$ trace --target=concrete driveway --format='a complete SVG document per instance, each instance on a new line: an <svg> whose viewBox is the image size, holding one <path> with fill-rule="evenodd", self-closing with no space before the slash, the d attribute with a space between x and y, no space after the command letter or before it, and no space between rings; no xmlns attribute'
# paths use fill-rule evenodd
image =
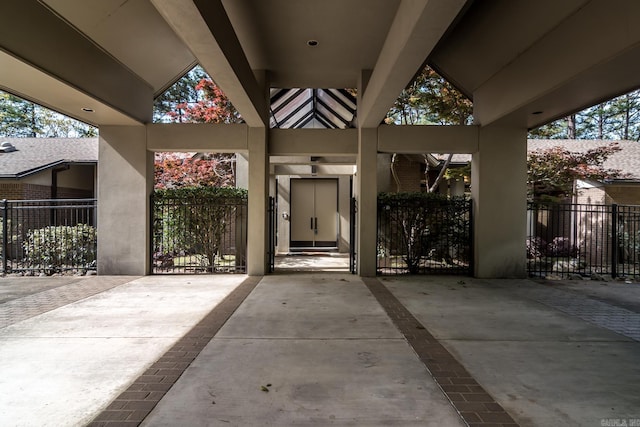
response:
<svg viewBox="0 0 640 427"><path fill-rule="evenodd" d="M445 426L466 425L540 426L555 425L640 425L640 313L640 285L611 282L535 282L527 280L485 280L457 277L385 277L364 280L348 274L328 273L277 274L255 279L240 275L197 276L102 277L63 279L37 278L0 278L0 335L0 425L14 426L147 425L151 426L198 425L359 425Z"/></svg>

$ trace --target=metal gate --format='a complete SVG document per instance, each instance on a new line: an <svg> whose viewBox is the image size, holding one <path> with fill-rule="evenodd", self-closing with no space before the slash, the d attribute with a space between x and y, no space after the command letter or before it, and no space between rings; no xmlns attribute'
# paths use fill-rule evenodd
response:
<svg viewBox="0 0 640 427"><path fill-rule="evenodd" d="M471 275L473 271L472 236L472 202L466 198L447 198L427 193L404 194L403 193L379 196L377 212L378 223L377 238L377 270L379 274L454 274Z"/></svg>
<svg viewBox="0 0 640 427"><path fill-rule="evenodd" d="M170 196L156 197L152 196L152 273L157 274L233 273L246 273L247 233L247 197L190 197Z"/></svg>
<svg viewBox="0 0 640 427"><path fill-rule="evenodd" d="M268 267L268 272L273 273L275 269L275 259L277 240L277 205L274 197L269 197L267 213L268 217L268 224L269 228L268 233L268 247L267 251L269 264Z"/></svg>
<svg viewBox="0 0 640 427"><path fill-rule="evenodd" d="M357 258L356 247L357 243L356 239L357 237L356 233L357 203L356 199L352 197L350 200L350 237L349 242L350 250L349 269L352 274L357 274Z"/></svg>

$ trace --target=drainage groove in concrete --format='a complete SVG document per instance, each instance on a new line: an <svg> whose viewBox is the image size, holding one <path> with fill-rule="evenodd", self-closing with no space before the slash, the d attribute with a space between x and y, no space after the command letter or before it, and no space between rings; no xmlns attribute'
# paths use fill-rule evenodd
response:
<svg viewBox="0 0 640 427"><path fill-rule="evenodd" d="M517 423L485 390L471 375L449 352L400 302L381 282L374 278L362 278L363 281L407 340L465 423L472 427L488 426L517 427Z"/></svg>
<svg viewBox="0 0 640 427"><path fill-rule="evenodd" d="M88 425L91 427L139 426L148 415L189 366L261 280L263 277L248 277L232 292L183 337L177 342L142 375L138 378Z"/></svg>

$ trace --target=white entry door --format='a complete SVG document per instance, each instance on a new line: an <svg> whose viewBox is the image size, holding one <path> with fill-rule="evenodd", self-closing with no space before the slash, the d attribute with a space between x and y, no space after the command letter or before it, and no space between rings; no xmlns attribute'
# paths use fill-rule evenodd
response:
<svg viewBox="0 0 640 427"><path fill-rule="evenodd" d="M291 179L290 203L291 211L291 247L337 247L338 217L338 181L334 179Z"/></svg>

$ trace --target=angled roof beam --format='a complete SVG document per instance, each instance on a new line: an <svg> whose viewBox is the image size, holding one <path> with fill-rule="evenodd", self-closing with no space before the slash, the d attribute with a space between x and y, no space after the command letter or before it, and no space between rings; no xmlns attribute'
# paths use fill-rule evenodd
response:
<svg viewBox="0 0 640 427"><path fill-rule="evenodd" d="M316 110L314 117L315 117L317 121L327 128L330 129L339 129L339 127L334 123L325 115L321 112Z"/></svg>
<svg viewBox="0 0 640 427"><path fill-rule="evenodd" d="M0 1L0 15L6 18L0 26L0 50L68 86L71 98L77 92L86 94L95 101L95 110L102 109L98 104L121 113L141 123L150 122L152 118L153 96L153 88L143 80L98 47L37 0ZM94 118L87 118L82 115L80 106L76 106L77 111L68 111L68 106L63 105L65 97L58 93L57 98L46 93L40 94L32 93L28 90L14 89L9 85L18 85L21 76L11 75L11 70L4 67L0 73L0 86L5 86L34 101L46 105L51 108L96 124L104 124ZM118 114L109 113L112 118ZM116 119L122 123L127 120Z"/></svg>
<svg viewBox="0 0 640 427"><path fill-rule="evenodd" d="M358 108L358 126L365 128L375 128L381 123L395 100L415 75L442 36L467 2L466 0L402 0L399 7L363 96L361 104Z"/></svg>
<svg viewBox="0 0 640 427"><path fill-rule="evenodd" d="M616 2L616 7L611 7L606 1L592 1L572 15L478 88L473 95L474 101L474 117L480 125L485 126L493 122L502 121L532 128L640 87L640 28L636 22L640 12L640 2L632 1Z"/></svg>
<svg viewBox="0 0 640 427"><path fill-rule="evenodd" d="M310 110L306 113L299 119L287 128L294 129L304 127L307 123L313 119L314 115L314 114L313 110Z"/></svg>
<svg viewBox="0 0 640 427"><path fill-rule="evenodd" d="M290 103L295 101L295 99L302 95L306 94L306 89L299 89L291 95L288 96L286 100L285 98L282 103L277 107L272 109L272 114L276 114L283 109L287 107ZM282 97L283 96L279 96L276 100L272 98L272 104L276 102L277 100L278 99Z"/></svg>
<svg viewBox="0 0 640 427"><path fill-rule="evenodd" d="M272 105L275 103L287 93L289 91L286 89L277 89L274 94L270 96L270 101Z"/></svg>
<svg viewBox="0 0 640 427"><path fill-rule="evenodd" d="M321 99L318 98L317 103L317 104L322 106L329 112L339 120L347 126L351 125L350 124L350 121L346 119L335 111L335 110L328 105ZM320 114L322 113L316 108Z"/></svg>
<svg viewBox="0 0 640 427"><path fill-rule="evenodd" d="M305 100L292 111L290 113L279 120L279 123L283 126L287 127L286 123L296 116L296 115L311 103L312 103L312 98L309 98ZM313 110L313 109L309 110L312 114ZM308 111L305 115L310 113Z"/></svg>
<svg viewBox="0 0 640 427"><path fill-rule="evenodd" d="M350 106L330 89L329 90L325 90L324 93L326 94L352 114L356 111L353 107Z"/></svg>
<svg viewBox="0 0 640 427"><path fill-rule="evenodd" d="M268 109L265 92L260 86L250 66L226 12L220 0L150 0L155 7L191 50L203 67L231 101L247 124L252 127L264 127L268 125Z"/></svg>

